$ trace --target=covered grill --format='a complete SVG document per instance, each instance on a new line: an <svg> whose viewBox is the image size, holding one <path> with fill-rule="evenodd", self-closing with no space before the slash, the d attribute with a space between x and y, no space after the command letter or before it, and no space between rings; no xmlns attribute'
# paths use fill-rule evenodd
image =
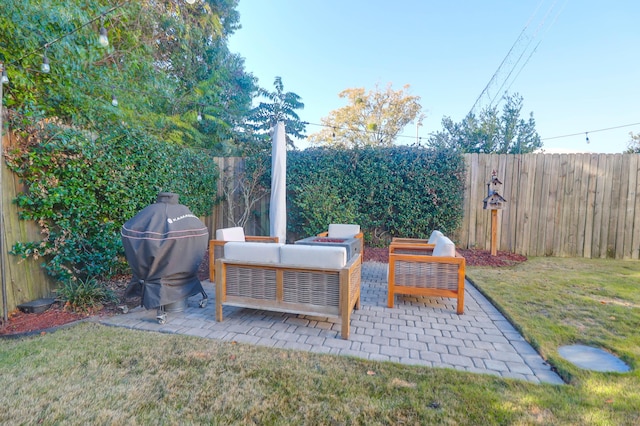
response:
<svg viewBox="0 0 640 426"><path fill-rule="evenodd" d="M206 252L209 236L207 227L185 206L178 203L178 194L161 191L158 196L156 203L147 206L122 226L121 236L127 260L132 270L133 277L125 292L125 297L141 297L141 305L148 309L157 308L157 321L162 324L166 321L166 311L179 311L181 305L185 306L188 297L201 293L203 297L199 307L206 307L207 296L196 274Z"/></svg>

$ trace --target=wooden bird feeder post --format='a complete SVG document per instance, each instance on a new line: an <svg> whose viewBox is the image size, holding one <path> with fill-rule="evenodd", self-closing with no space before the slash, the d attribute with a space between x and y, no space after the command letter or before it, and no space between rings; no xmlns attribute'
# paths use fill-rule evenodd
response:
<svg viewBox="0 0 640 426"><path fill-rule="evenodd" d="M497 177L497 171L493 170L491 179L487 184L487 196L483 201L483 209L491 209L491 256L497 256L497 210L503 210L506 201L500 194L502 183Z"/></svg>

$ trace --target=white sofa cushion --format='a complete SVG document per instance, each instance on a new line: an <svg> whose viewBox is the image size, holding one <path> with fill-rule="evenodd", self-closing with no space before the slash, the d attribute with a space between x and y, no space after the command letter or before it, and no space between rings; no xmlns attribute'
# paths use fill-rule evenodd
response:
<svg viewBox="0 0 640 426"><path fill-rule="evenodd" d="M354 224L330 224L328 230L328 237L333 238L352 238L360 232L360 225Z"/></svg>
<svg viewBox="0 0 640 426"><path fill-rule="evenodd" d="M288 245L283 245L280 249L280 260L282 264L291 265L306 266L316 268L343 268L346 264L347 255L345 247L293 244Z"/></svg>
<svg viewBox="0 0 640 426"><path fill-rule="evenodd" d="M455 257L455 246L453 242L446 236L442 236L437 239L434 249L432 253L433 256L442 257Z"/></svg>
<svg viewBox="0 0 640 426"><path fill-rule="evenodd" d="M279 263L280 259L280 248L285 245L281 243L244 242L229 242L224 245L224 258L229 260L246 261L269 263Z"/></svg>
<svg viewBox="0 0 640 426"><path fill-rule="evenodd" d="M433 230L429 238L427 243L430 244L435 244L438 238L444 236L444 234L438 230Z"/></svg>
<svg viewBox="0 0 640 426"><path fill-rule="evenodd" d="M216 230L216 240L227 241L245 241L245 236L244 231L242 227L233 227L231 228L222 228Z"/></svg>

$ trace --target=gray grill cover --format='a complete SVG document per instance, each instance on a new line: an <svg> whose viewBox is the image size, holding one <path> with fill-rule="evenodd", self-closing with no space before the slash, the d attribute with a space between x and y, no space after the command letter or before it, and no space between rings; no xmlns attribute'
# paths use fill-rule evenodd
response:
<svg viewBox="0 0 640 426"><path fill-rule="evenodd" d="M185 206L178 203L178 194L162 192L158 196L157 202L146 207L124 224L121 230L121 236L127 260L132 270L133 277L125 292L125 297L142 297L141 304L148 309L156 308L179 301L199 293L206 297L204 290L197 276L198 269L206 252L209 236L207 227Z"/></svg>

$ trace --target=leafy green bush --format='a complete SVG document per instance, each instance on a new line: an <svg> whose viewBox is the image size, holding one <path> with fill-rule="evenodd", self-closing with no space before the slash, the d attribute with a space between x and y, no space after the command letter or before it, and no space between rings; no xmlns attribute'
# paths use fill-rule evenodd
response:
<svg viewBox="0 0 640 426"><path fill-rule="evenodd" d="M159 191L171 191L179 194L181 203L187 205L198 217L210 214L216 195L218 172L213 158L208 152L160 142L145 134L122 126L114 126L110 132L93 139L85 132L40 121L36 126L27 126L16 133L29 136L18 138L18 143L8 155L10 168L24 181L26 189L15 201L21 209L20 219L36 221L42 228L43 240L15 243L11 253L24 257L45 258L44 266L49 274L63 283L71 282L75 277L83 279L90 276L107 277L127 270L119 231L123 223L155 200Z"/></svg>
<svg viewBox="0 0 640 426"><path fill-rule="evenodd" d="M288 208L288 226L290 231L297 235L312 235L326 230L328 223L359 223L364 232L367 243L375 245L386 245L393 236L428 237L434 228L450 234L459 226L463 212L464 162L461 156L451 151L402 146L398 147L343 150L320 148L289 152L287 168Z"/></svg>

